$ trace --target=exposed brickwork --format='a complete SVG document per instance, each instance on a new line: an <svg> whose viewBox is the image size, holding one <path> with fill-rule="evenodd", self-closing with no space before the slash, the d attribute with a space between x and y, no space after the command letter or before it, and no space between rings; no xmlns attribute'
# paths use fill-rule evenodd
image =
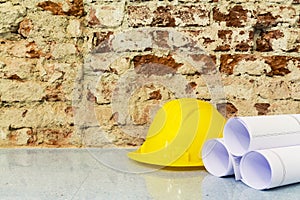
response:
<svg viewBox="0 0 300 200"><path fill-rule="evenodd" d="M217 87L221 85L226 99L217 102L217 109L228 118L233 116L278 114L287 113L300 113L300 0L292 0L251 1L245 0L232 1L222 0L184 0L172 1L150 0L87 1L79 0L62 0L40 1L21 0L7 1L0 1L0 146L45 146L49 147L88 146L107 147L111 143L121 146L137 146L144 142L146 131L159 104L180 96L194 95L196 98L208 101L212 99L212 92L220 92ZM147 35L142 32L148 28L164 29L162 31ZM175 52L180 50L197 52L201 54L185 56ZM136 34L128 41L127 36L117 35L129 30ZM119 100L125 106L116 108L113 101L117 101L118 93L123 97ZM187 37L169 34L167 30L175 30ZM90 103L85 107L79 107L83 99ZM91 52L106 55L101 57L91 57ZM114 56L107 55L112 50L112 46L116 47ZM215 80L212 75L219 73L220 80ZM86 120L81 127L77 118ZM81 87L77 86L86 81L87 85ZM126 48L126 54L119 55ZM101 75L100 79L91 79ZM103 129L106 134L99 134ZM173 51L165 50L173 47ZM99 51L94 51L97 46Z"/></svg>
<svg viewBox="0 0 300 200"><path fill-rule="evenodd" d="M258 115L265 115L269 112L268 109L270 106L270 104L268 103L257 103L253 106L257 109L258 112Z"/></svg>
<svg viewBox="0 0 300 200"><path fill-rule="evenodd" d="M271 40L278 39L284 37L284 35L282 31L278 30L274 30L274 31L263 32L260 34L260 38L256 40L256 49L257 51L261 51L265 52L267 51L271 51L273 50Z"/></svg>
<svg viewBox="0 0 300 200"><path fill-rule="evenodd" d="M275 76L273 75L283 76L290 73L289 66L290 65L297 67L299 66L299 58L297 57L281 56L260 56L249 54L233 54L235 55L227 54L222 54L220 58L221 63L220 67L220 71L225 74L230 75L234 73L234 68L241 62L250 62L259 61L257 60L263 61L263 63L267 64L270 69L270 71L265 70L263 74L265 74L269 76Z"/></svg>
<svg viewBox="0 0 300 200"><path fill-rule="evenodd" d="M238 109L231 103L229 102L230 103L225 103L217 104L217 110L225 116L227 117L225 118L229 118L232 117L237 116Z"/></svg>
<svg viewBox="0 0 300 200"><path fill-rule="evenodd" d="M164 75L168 73L174 73L181 65L182 67L182 63L176 63L174 59L169 55L166 57L159 57L152 55L146 55L142 56L135 56L133 59L134 66L137 73L141 73L146 74L149 76L153 74L160 75ZM156 64L163 67L157 68ZM166 68L163 71L162 68Z"/></svg>
<svg viewBox="0 0 300 200"><path fill-rule="evenodd" d="M246 26L245 22L246 23L248 19L248 15L250 14L251 16L251 11L247 9L240 5L236 5L227 9L228 14L221 12L219 8L215 7L214 9L213 7L213 19L217 22L225 22L226 24L226 26L233 27L242 27Z"/></svg>
<svg viewBox="0 0 300 200"><path fill-rule="evenodd" d="M42 8L43 9L51 12L55 15L64 15L80 17L84 15L83 1L81 0L74 0L71 2L69 1L65 2L68 6L68 10L66 11L64 10L63 5L62 3L57 3L50 1L46 1L38 3L37 6Z"/></svg>
<svg viewBox="0 0 300 200"><path fill-rule="evenodd" d="M199 5L195 6L191 5L179 5L175 6L171 5L157 6L153 11L153 7L145 5L131 5L127 7L128 11L128 21L130 26L135 27L146 26L171 27L180 26L178 27L193 26L204 26L208 25L210 21L209 17L210 13L209 9L204 5Z"/></svg>

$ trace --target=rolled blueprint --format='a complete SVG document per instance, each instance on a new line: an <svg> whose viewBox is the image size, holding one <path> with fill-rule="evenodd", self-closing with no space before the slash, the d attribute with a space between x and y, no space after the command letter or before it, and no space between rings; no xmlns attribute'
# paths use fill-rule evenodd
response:
<svg viewBox="0 0 300 200"><path fill-rule="evenodd" d="M261 190L266 189L272 188L289 184L294 183L300 182L300 146L292 146L290 147L284 147L253 151L249 152L242 157L240 164L240 170L242 178L244 183L253 188Z"/></svg>
<svg viewBox="0 0 300 200"><path fill-rule="evenodd" d="M295 115L281 115L261 116L241 117L237 117L229 119L225 125L224 130L224 141L226 146L231 154L235 156L242 156L249 151L263 149L281 147L287 146L300 145L300 113Z"/></svg>
<svg viewBox="0 0 300 200"><path fill-rule="evenodd" d="M215 176L220 177L226 176L235 174L234 173L233 166L233 159L232 157L225 146L224 143L223 139L212 139L206 141L202 149L202 159L205 167L208 172Z"/></svg>

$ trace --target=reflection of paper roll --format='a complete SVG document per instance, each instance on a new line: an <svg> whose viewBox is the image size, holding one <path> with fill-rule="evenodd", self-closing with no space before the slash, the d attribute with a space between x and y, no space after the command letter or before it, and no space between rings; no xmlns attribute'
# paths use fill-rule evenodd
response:
<svg viewBox="0 0 300 200"><path fill-rule="evenodd" d="M269 149L253 151L249 152L243 156L240 165L240 171L244 182L248 185L253 188L262 190L293 183L300 182L300 146L293 146L291 147L286 147Z"/></svg>
<svg viewBox="0 0 300 200"><path fill-rule="evenodd" d="M253 150L296 145L300 145L300 114L295 115L282 115L264 116L242 117L233 118L229 119L225 125L224 130L224 139L226 146L232 155L239 156L243 156L247 152Z"/></svg>
<svg viewBox="0 0 300 200"><path fill-rule="evenodd" d="M216 176L220 177L225 176L232 175L234 174L232 160L233 162L233 159L229 153L226 147L225 147L223 139L213 139L206 141L202 149L202 158L204 165L208 172Z"/></svg>

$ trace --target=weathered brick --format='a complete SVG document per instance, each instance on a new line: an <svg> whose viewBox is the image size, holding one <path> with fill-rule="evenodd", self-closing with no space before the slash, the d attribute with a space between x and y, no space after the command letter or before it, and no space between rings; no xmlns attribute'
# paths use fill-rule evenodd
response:
<svg viewBox="0 0 300 200"><path fill-rule="evenodd" d="M169 6L158 6L154 12L153 13L153 19L151 23L151 26L170 27L175 27L176 25L174 16L172 16L172 14L173 6L167 5Z"/></svg>
<svg viewBox="0 0 300 200"><path fill-rule="evenodd" d="M248 61L252 61L256 60L256 57L254 55L244 54L238 54L234 55L226 54L222 54L220 58L220 70L221 72L226 74L229 75L233 74L234 69L237 64L241 61L243 60Z"/></svg>
<svg viewBox="0 0 300 200"><path fill-rule="evenodd" d="M24 37L28 37L32 28L33 28L33 25L32 20L26 18L22 20L19 25L18 33L22 35Z"/></svg>
<svg viewBox="0 0 300 200"><path fill-rule="evenodd" d="M255 92L254 88L255 86L251 82L249 77L244 75L243 78L237 77L231 77L223 78L223 83L224 91L225 93L227 98L231 99L235 99L246 100L255 99Z"/></svg>
<svg viewBox="0 0 300 200"><path fill-rule="evenodd" d="M300 105L298 101L288 100L280 100L272 102L269 108L269 112L268 114L272 115L280 113L280 114L284 114L299 113L300 111Z"/></svg>
<svg viewBox="0 0 300 200"><path fill-rule="evenodd" d="M73 144L70 142L72 141L74 145L76 142L71 139L73 134L73 130L64 128L65 129L53 129L49 128L47 129L36 129L36 130L33 134L35 135L28 140L28 144L31 145L37 145L41 144L46 145L53 145L57 146ZM78 140L77 142L78 145Z"/></svg>
<svg viewBox="0 0 300 200"><path fill-rule="evenodd" d="M221 11L225 9L223 8L226 4L225 5L221 5L213 8L213 20L220 23L223 22L229 27L243 27L247 26L248 23L249 25L252 15L253 17L253 10L247 8L247 6L237 5L225 7L226 11L227 12Z"/></svg>
<svg viewBox="0 0 300 200"><path fill-rule="evenodd" d="M99 104L106 104L111 102L112 94L117 83L118 77L118 76L114 74L110 74L105 76L99 77L99 82L97 86L97 90L95 91L90 91L88 99L91 99L91 97L95 97L96 102Z"/></svg>
<svg viewBox="0 0 300 200"><path fill-rule="evenodd" d="M268 28L273 27L279 24L286 27L292 26L292 27L296 25L297 23L298 17L297 12L295 8L291 6L287 6L278 4L260 4L257 8L257 9L255 13L256 22L254 26L258 29L264 29Z"/></svg>
<svg viewBox="0 0 300 200"><path fill-rule="evenodd" d="M0 78L7 79L12 79L18 77L20 77L17 79L21 81L28 80L37 80L38 78L38 74L35 74L36 68L35 70L35 66L36 60L32 59L11 57L6 56L4 57L0 57L0 61L2 66L0 70Z"/></svg>
<svg viewBox="0 0 300 200"><path fill-rule="evenodd" d="M258 115L265 115L269 112L268 107L269 109L270 105L269 103L255 103L254 106L258 112Z"/></svg>
<svg viewBox="0 0 300 200"><path fill-rule="evenodd" d="M231 103L229 102L227 103L221 103L217 104L217 110L221 113L227 118L231 118L232 117L237 116L238 109Z"/></svg>
<svg viewBox="0 0 300 200"><path fill-rule="evenodd" d="M298 81L299 82L294 82L290 84L291 96L293 100L300 100L300 82Z"/></svg>
<svg viewBox="0 0 300 200"><path fill-rule="evenodd" d="M12 145L27 145L32 137L32 132L34 131L30 128L21 128L10 132L8 135L9 140Z"/></svg>
<svg viewBox="0 0 300 200"><path fill-rule="evenodd" d="M298 60L292 60L288 62L288 68L290 72L291 70L291 73L290 73L286 75L285 74L286 79L292 83L294 83L298 82L299 79L300 81L300 60L298 57Z"/></svg>
<svg viewBox="0 0 300 200"><path fill-rule="evenodd" d="M142 56L136 56L132 59L135 69L138 74L144 74L148 76L153 75L158 75L160 76L168 74L173 74L177 69L183 65L182 63L177 63L171 55L169 55L166 57L160 57L153 55L144 55ZM157 67L157 65L163 66L161 67Z"/></svg>
<svg viewBox="0 0 300 200"><path fill-rule="evenodd" d="M109 31L105 32L94 32L93 34L92 43L93 47L97 47L98 46L103 42L107 41L112 34L113 36L113 32Z"/></svg>
<svg viewBox="0 0 300 200"><path fill-rule="evenodd" d="M208 51L229 51L233 50L238 51L245 52L253 50L254 44L254 39L253 41L254 34L253 30L250 28L246 28L242 30L236 28L228 29L224 29L220 26L215 26L217 27L209 27L201 29L197 29L196 31L190 30L184 31L187 33L192 37L198 40L202 44L203 48L204 49Z"/></svg>
<svg viewBox="0 0 300 200"><path fill-rule="evenodd" d="M4 40L2 41L3 45L3 49L5 49L5 53L14 57L21 58L38 58L45 55L42 51L43 50L40 50L35 42L29 42L24 40L16 41L10 41Z"/></svg>
<svg viewBox="0 0 300 200"><path fill-rule="evenodd" d="M278 30L262 31L256 41L256 50L264 52L269 51L274 51L279 52L277 51L294 52L299 52L300 50L300 30L298 29L284 29L282 30Z"/></svg>
<svg viewBox="0 0 300 200"><path fill-rule="evenodd" d="M256 109L253 108L253 102L254 100L237 99L230 99L230 103L231 101L235 106L237 110L238 110L236 115L239 116L253 116L257 115L257 113ZM250 109L251 108L253 109Z"/></svg>
<svg viewBox="0 0 300 200"><path fill-rule="evenodd" d="M82 31L83 27L81 25L81 21L77 19L74 19L69 21L69 25L67 27L67 31L70 35L72 37L80 37L82 35Z"/></svg>
<svg viewBox="0 0 300 200"><path fill-rule="evenodd" d="M148 7L144 5L142 6L128 6L127 9L128 16L127 17L128 22L129 26L133 27L146 26L150 25L153 19L153 15L152 12L149 7Z"/></svg>
<svg viewBox="0 0 300 200"><path fill-rule="evenodd" d="M274 40L276 40L280 38L284 37L284 35L282 31L278 30L272 30L274 31L262 32L260 34L260 39L259 37L256 41L256 50L259 51L271 51L273 50L271 41Z"/></svg>
<svg viewBox="0 0 300 200"><path fill-rule="evenodd" d="M210 12L207 7L196 5L198 6L184 6L176 7L176 10L174 11L175 21L176 26L205 26L209 24L210 23L210 19L209 18Z"/></svg>
<svg viewBox="0 0 300 200"><path fill-rule="evenodd" d="M74 55L78 52L75 45L71 43L58 43L60 44L55 44L53 45L53 49L51 53L51 56L55 59L59 59L66 58L66 57Z"/></svg>
<svg viewBox="0 0 300 200"><path fill-rule="evenodd" d="M276 99L278 100L287 99L291 97L291 93L288 82L286 80L282 79L276 79L274 80L268 77L265 78L261 78L257 84L257 87L255 88L256 92L256 94L260 96L263 99Z"/></svg>
<svg viewBox="0 0 300 200"><path fill-rule="evenodd" d="M76 79L78 76L78 68L79 68L78 64L74 63L69 64L67 63L53 62L49 62L45 61L37 64L37 68L39 73L38 79L44 83L45 87L45 95L42 100L51 101L71 101L73 98L73 91L79 88L74 88L81 86L74 84Z"/></svg>
<svg viewBox="0 0 300 200"><path fill-rule="evenodd" d="M6 1L8 2L1 3L0 10L0 33L15 32L18 28L19 23L22 21L22 16L23 18L26 14L26 8L20 5L12 5L14 4L10 1Z"/></svg>
<svg viewBox="0 0 300 200"><path fill-rule="evenodd" d="M277 75L281 76L291 73L288 67L290 64L297 66L299 58L295 57L283 56L265 56L246 54L237 54L233 55L229 54L223 54L220 58L220 70L221 72L229 75L233 74L236 67L242 62L239 70L240 72L244 71L246 73L254 75L263 74L267 74L265 75L272 76ZM261 67L255 68L254 64Z"/></svg>
<svg viewBox="0 0 300 200"><path fill-rule="evenodd" d="M74 124L73 119L69 112L65 109L71 105L65 102L55 102L41 103L37 102L35 103L28 104L25 106L16 106L12 107L12 106L1 107L0 118L1 116L0 125L1 128L12 129L17 129L25 127L38 128L53 128L68 127Z"/></svg>
<svg viewBox="0 0 300 200"><path fill-rule="evenodd" d="M42 84L38 82L28 81L24 81L21 79L16 75L14 77L12 74L11 80L4 79L0 79L0 93L1 101L6 102L25 102L38 101L42 100L43 97L45 93L45 85Z"/></svg>
<svg viewBox="0 0 300 200"><path fill-rule="evenodd" d="M47 12L39 11L34 11L36 12L31 12L27 14L26 19L31 20L33 23L32 27L28 36L28 39L30 39L34 41L39 45L37 46L44 46L46 49L49 48L49 44L51 41L60 42L66 42L66 38L70 37L67 33L66 29L69 24L69 22L66 16L58 15L53 15Z"/></svg>
<svg viewBox="0 0 300 200"><path fill-rule="evenodd" d="M133 27L146 26L152 25L150 26L168 27L183 26L181 27L190 26L205 26L210 23L209 16L210 12L208 7L203 5L192 6L194 5L188 6L184 6L186 5L181 6L165 5L158 6L154 9L144 5L140 5L136 6L127 6L128 14L128 18L127 16L128 24Z"/></svg>
<svg viewBox="0 0 300 200"><path fill-rule="evenodd" d="M44 10L49 11L55 15L65 15L78 17L82 17L84 14L83 0L75 0L71 1L68 1L67 4L58 3L51 1L40 2L36 5Z"/></svg>
<svg viewBox="0 0 300 200"><path fill-rule="evenodd" d="M110 4L104 4L106 5L100 4L96 4L91 6L89 10L89 12L87 16L88 24L93 27L117 27L121 25L123 21L124 11L125 2L116 2L118 3Z"/></svg>
<svg viewBox="0 0 300 200"><path fill-rule="evenodd" d="M267 56L269 57L265 57L265 62L270 66L272 70L270 72L266 73L271 76L276 75L284 75L290 73L290 71L287 67L288 63L288 61L293 58L290 58L286 56Z"/></svg>

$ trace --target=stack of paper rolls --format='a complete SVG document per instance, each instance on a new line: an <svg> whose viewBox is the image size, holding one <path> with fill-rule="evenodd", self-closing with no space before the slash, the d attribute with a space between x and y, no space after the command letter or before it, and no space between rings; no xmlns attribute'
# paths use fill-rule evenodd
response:
<svg viewBox="0 0 300 200"><path fill-rule="evenodd" d="M294 115L281 115L265 116L237 117L229 119L224 128L224 138L209 140L205 143L202 149L202 157L204 165L208 172L219 177L231 175L235 174L237 180L241 180L250 187L262 190L298 182L300 182L300 114Z"/></svg>

